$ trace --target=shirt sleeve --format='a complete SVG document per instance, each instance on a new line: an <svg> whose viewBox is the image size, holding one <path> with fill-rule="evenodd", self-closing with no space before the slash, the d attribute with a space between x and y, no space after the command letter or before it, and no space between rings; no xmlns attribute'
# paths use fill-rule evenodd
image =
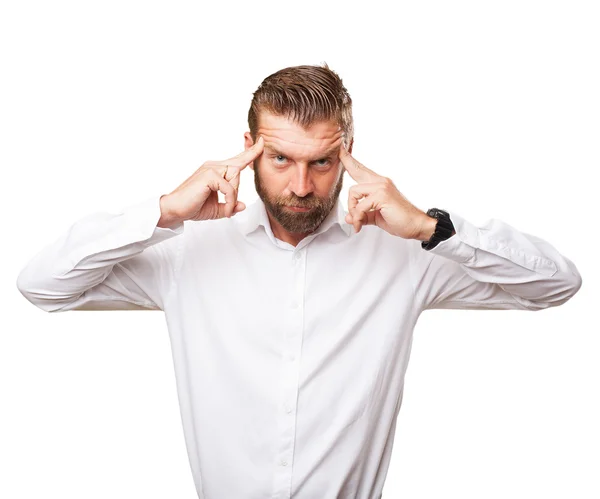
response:
<svg viewBox="0 0 600 499"><path fill-rule="evenodd" d="M451 220L457 233L428 251L422 248L420 241L412 240L412 262L411 269L416 298L422 310L431 309L518 309L535 311L563 304L581 288L582 279L574 263L543 239L520 231L499 219L491 219L479 228L455 213L450 213Z"/></svg>
<svg viewBox="0 0 600 499"><path fill-rule="evenodd" d="M102 213L92 214L74 223L65 234L39 252L18 274L17 287L24 297L39 308L48 312L60 312L70 310L163 309L163 303L173 283L179 238L174 237L184 232L183 222L168 228L157 227L160 216L160 196L153 197L128 207L116 214Z"/></svg>

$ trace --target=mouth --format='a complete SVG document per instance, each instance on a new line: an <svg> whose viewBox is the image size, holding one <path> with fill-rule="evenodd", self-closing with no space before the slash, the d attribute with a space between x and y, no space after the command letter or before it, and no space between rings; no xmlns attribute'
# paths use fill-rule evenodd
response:
<svg viewBox="0 0 600 499"><path fill-rule="evenodd" d="M287 208L297 212L306 212L311 210L311 208L307 208L291 206L286 206Z"/></svg>

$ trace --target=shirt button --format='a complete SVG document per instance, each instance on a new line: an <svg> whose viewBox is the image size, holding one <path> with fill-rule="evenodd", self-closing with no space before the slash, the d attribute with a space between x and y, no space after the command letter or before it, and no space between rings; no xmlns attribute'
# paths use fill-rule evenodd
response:
<svg viewBox="0 0 600 499"><path fill-rule="evenodd" d="M292 408L288 405L286 405L285 408L286 413L288 413L288 414L292 412Z"/></svg>
<svg viewBox="0 0 600 499"><path fill-rule="evenodd" d="M281 463L281 465L285 467L288 464L286 460L282 460Z"/></svg>
<svg viewBox="0 0 600 499"><path fill-rule="evenodd" d="M301 253L296 253L295 256L295 260L298 261L300 260L302 256Z"/></svg>

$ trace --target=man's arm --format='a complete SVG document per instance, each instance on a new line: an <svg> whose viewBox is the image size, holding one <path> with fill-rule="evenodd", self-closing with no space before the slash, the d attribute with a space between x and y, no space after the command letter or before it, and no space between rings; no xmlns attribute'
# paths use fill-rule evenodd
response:
<svg viewBox="0 0 600 499"><path fill-rule="evenodd" d="M46 312L58 312L70 310L154 309L163 311L163 299L168 292L174 279L175 258L177 241L173 238L184 231L184 222L171 223L169 228L157 227L160 220L164 221L164 215L161 211L161 196L155 196L126 208L117 214L95 213L78 221L63 235L36 255L21 271L17 280L17 288L30 302Z"/></svg>
<svg viewBox="0 0 600 499"><path fill-rule="evenodd" d="M68 232L33 258L18 276L17 287L28 300L43 310L50 312L71 310L98 309L148 308L164 310L164 302L175 282L177 247L182 241L173 237L184 232L184 221L212 220L232 216L245 209L245 204L237 199L241 171L261 155L264 147L264 140L260 136L254 145L232 158L222 161L207 161L170 194L156 196L127 208L117 215L102 213L91 215L74 224ZM217 192L224 193L225 203L219 203Z"/></svg>
<svg viewBox="0 0 600 499"><path fill-rule="evenodd" d="M539 310L560 305L570 299L581 287L582 279L575 265L545 240L520 231L500 220L492 219L481 227L475 226L457 214L450 212L450 218L457 233L428 251L422 248L419 240L411 240L412 272L416 295L422 310L440 308L471 309L506 309Z"/></svg>

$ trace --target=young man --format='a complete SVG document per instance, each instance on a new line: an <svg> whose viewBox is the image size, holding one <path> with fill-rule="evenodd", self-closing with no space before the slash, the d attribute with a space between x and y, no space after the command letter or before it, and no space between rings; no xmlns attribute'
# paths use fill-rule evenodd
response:
<svg viewBox="0 0 600 499"><path fill-rule="evenodd" d="M539 310L564 304L580 289L581 278L574 264L546 241L519 231L498 219L478 228L455 213L435 208L424 212L410 203L390 180L352 158L353 134L351 100L339 77L325 65L289 67L266 78L253 95L244 152L225 161L207 162L171 193L153 197L126 208L119 215L97 214L79 220L63 237L37 255L20 273L17 287L37 307L50 312L84 309L147 308L165 311L170 335L186 445L198 495L208 499L269 497L305 499L343 497L368 499L381 497L390 458L414 328L421 311L437 308ZM247 207L237 196L241 169L252 167L259 200ZM339 199L344 171L357 183L350 188L347 213ZM224 193L226 203L219 203L218 192Z"/></svg>

